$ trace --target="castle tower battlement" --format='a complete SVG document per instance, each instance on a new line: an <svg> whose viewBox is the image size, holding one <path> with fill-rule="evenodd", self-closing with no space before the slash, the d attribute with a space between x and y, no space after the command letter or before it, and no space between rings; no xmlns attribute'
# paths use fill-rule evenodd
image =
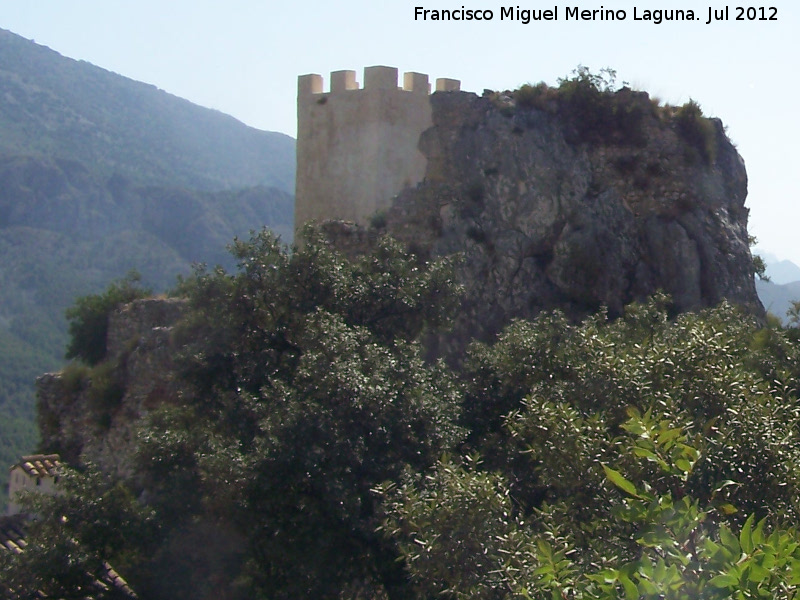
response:
<svg viewBox="0 0 800 600"><path fill-rule="evenodd" d="M419 183L425 175L426 160L417 147L420 135L433 124L430 98L431 88L428 75L414 72L404 73L402 86L398 86L398 70L392 67L372 66L364 69L363 87L359 86L355 71L347 70L331 72L329 92L325 92L323 77L317 74L300 75L298 79L297 113L298 119L295 225L297 229L310 220L338 219L364 223L373 214L389 206L393 197L405 188ZM461 88L458 80L440 78L436 80L436 92L457 91Z"/></svg>

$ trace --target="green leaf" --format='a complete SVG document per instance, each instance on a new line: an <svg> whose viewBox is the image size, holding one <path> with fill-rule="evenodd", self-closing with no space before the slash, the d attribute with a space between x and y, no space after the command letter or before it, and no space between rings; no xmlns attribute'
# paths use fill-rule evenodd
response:
<svg viewBox="0 0 800 600"><path fill-rule="evenodd" d="M734 555L738 555L741 550L738 539L731 532L727 526L723 525L719 530L720 540L723 546L733 553Z"/></svg>
<svg viewBox="0 0 800 600"><path fill-rule="evenodd" d="M617 471L603 464L603 468L608 479L617 487L631 496L638 497L638 495L635 486L620 473Z"/></svg>
<svg viewBox="0 0 800 600"><path fill-rule="evenodd" d="M754 547L752 539L752 525L754 516L752 513L747 519L741 530L739 539L742 551L746 554L752 554Z"/></svg>
<svg viewBox="0 0 800 600"><path fill-rule="evenodd" d="M740 484L735 481L731 480L724 480L718 487L714 489L713 494L715 495L719 492L723 490L725 488L731 486L737 486Z"/></svg>
<svg viewBox="0 0 800 600"><path fill-rule="evenodd" d="M764 540L764 536L763 531L765 525L766 519L762 519L756 526L752 533L752 538L754 545L758 545L763 544Z"/></svg>
<svg viewBox="0 0 800 600"><path fill-rule="evenodd" d="M651 461L656 461L657 457L654 452L648 449L640 447L635 447L633 450L634 455L640 458L645 458Z"/></svg>
<svg viewBox="0 0 800 600"><path fill-rule="evenodd" d="M718 588L727 588L738 587L739 583L739 579L734 575L726 573L717 576L713 578L709 581L709 585Z"/></svg>
<svg viewBox="0 0 800 600"><path fill-rule="evenodd" d="M618 578L623 587L625 592L625 596L626 600L637 600L639 597L639 592L637 587L630 579L626 574L620 573Z"/></svg>

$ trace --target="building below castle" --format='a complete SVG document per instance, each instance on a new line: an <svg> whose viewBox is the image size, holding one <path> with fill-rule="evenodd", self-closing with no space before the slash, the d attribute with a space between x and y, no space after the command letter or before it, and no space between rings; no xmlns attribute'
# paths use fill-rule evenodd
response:
<svg viewBox="0 0 800 600"><path fill-rule="evenodd" d="M10 467L8 515L0 517L0 552L5 551L15 554L22 554L28 546L27 535L27 522L30 518L15 501L15 497L19 492L32 491L47 494L58 494L57 486L62 464L59 454L36 454L22 457L19 461ZM107 562L103 562L103 572L93 582L92 589L88 590L82 600L92 600L109 597L109 593L120 600L134 600L138 597L123 578ZM0 582L0 597L13 600L31 597L45 597L39 590L31 594L31 590L10 589Z"/></svg>
<svg viewBox="0 0 800 600"><path fill-rule="evenodd" d="M61 466L59 454L51 454L47 455L39 454L22 457L20 461L10 467L9 472L9 486L8 495L9 499L7 515L15 515L21 513L21 508L15 501L15 497L19 492L28 491L35 491L48 494L55 493L55 487L58 480L58 472Z"/></svg>

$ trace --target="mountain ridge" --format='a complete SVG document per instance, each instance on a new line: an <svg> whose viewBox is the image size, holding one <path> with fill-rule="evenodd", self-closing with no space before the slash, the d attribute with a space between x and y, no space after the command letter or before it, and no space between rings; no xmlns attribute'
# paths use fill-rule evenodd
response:
<svg viewBox="0 0 800 600"><path fill-rule="evenodd" d="M61 156L95 164L108 175L119 172L143 183L183 186L209 190L264 185L276 187L292 194L294 186L294 139L284 134L255 129L219 111L194 104L149 84L142 83L82 61L78 61L0 28L0 54L6 57L0 68L0 129L4 134L0 140L0 155ZM70 155L63 154L66 147L70 148Z"/></svg>
<svg viewBox="0 0 800 600"><path fill-rule="evenodd" d="M766 265L765 275L773 282L780 285L792 283L800 280L800 266L788 259L781 259L777 256L767 251L763 252L756 248L755 253L761 255Z"/></svg>

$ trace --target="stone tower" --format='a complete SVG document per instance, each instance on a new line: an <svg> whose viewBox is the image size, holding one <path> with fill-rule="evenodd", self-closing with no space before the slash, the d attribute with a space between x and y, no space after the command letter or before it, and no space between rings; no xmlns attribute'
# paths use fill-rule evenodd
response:
<svg viewBox="0 0 800 600"><path fill-rule="evenodd" d="M359 88L354 71L337 71L330 74L330 92L323 92L323 78L317 74L302 75L298 79L297 113L298 119L295 227L300 228L308 220L321 221L331 219L347 220L363 224L376 212L389 206L391 199L406 187L419 183L424 177L426 160L417 147L421 133L431 126L430 86L427 75L413 72L405 73L402 87L398 87L398 69L390 67L374 66L364 69L364 88ZM459 80L437 79L435 91L451 91L460 89Z"/></svg>

